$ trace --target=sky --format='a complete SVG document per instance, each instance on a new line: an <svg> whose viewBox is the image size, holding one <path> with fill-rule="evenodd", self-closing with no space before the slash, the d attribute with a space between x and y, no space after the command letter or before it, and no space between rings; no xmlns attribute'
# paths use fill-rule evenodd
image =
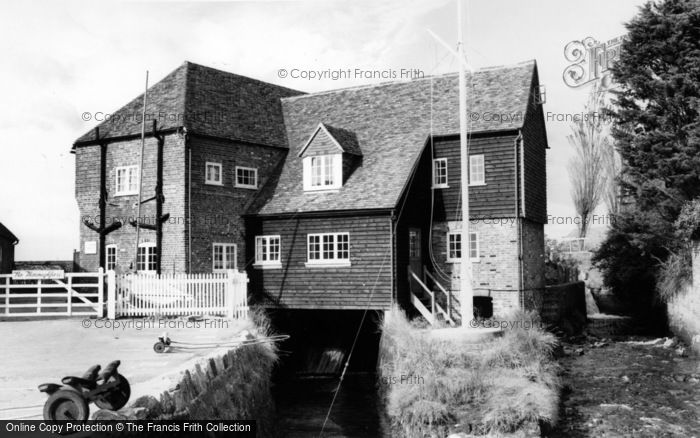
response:
<svg viewBox="0 0 700 438"><path fill-rule="evenodd" d="M70 150L74 140L97 125L94 114L114 112L142 92L147 69L152 85L187 60L299 90L311 92L386 81L369 78L314 79L291 77L291 72L346 69L385 70L418 69L426 75L457 71L456 59L430 35L429 30L453 47L457 40L457 8L455 0L227 2L178 2L38 1L4 2L0 19L0 50L3 54L0 89L0 219L21 240L16 249L16 260L69 260L78 245L79 214L74 196L75 162ZM546 88L545 113L579 113L591 87L569 88L561 78L567 64L563 49L568 42L590 37L603 42L625 34L624 24L634 16L642 0L590 1L557 0L465 0L463 28L467 60L474 69L536 59L541 82ZM553 218L544 231L555 238L574 230L575 226L554 223L575 215L566 167L573 151L566 138L570 131L569 122L547 122L549 146L547 153L548 212ZM85 112L92 114L91 120L83 120ZM289 73L281 78L280 68Z"/></svg>

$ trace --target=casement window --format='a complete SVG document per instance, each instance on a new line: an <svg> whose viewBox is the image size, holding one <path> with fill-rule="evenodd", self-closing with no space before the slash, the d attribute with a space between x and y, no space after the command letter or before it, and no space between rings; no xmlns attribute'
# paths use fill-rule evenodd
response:
<svg viewBox="0 0 700 438"><path fill-rule="evenodd" d="M304 190L322 190L337 189L342 186L342 154L334 154L332 155L325 155L306 157L303 160L304 186Z"/></svg>
<svg viewBox="0 0 700 438"><path fill-rule="evenodd" d="M241 167L237 166L235 169L236 173L236 181L235 186L239 188L257 189L258 185L257 178L257 168Z"/></svg>
<svg viewBox="0 0 700 438"><path fill-rule="evenodd" d="M447 262L458 262L461 260L462 252L462 233L458 230L448 232L447 237ZM479 261L479 248L478 233L474 232L469 232L470 239L469 252L469 256L472 261Z"/></svg>
<svg viewBox="0 0 700 438"><path fill-rule="evenodd" d="M308 260L307 265L329 265L350 266L349 237L349 233L324 233L322 234L309 234L307 238L308 246Z"/></svg>
<svg viewBox="0 0 700 438"><path fill-rule="evenodd" d="M281 239L279 235L271 235L269 236L256 236L256 260L255 265L260 266L281 266Z"/></svg>
<svg viewBox="0 0 700 438"><path fill-rule="evenodd" d="M223 185L222 163L213 162L206 162L205 169L205 184L212 185Z"/></svg>
<svg viewBox="0 0 700 438"><path fill-rule="evenodd" d="M116 196L131 195L137 194L139 189L138 171L139 167L135 165L129 166L116 167L115 172L115 187L116 185L115 194Z"/></svg>
<svg viewBox="0 0 700 438"><path fill-rule="evenodd" d="M157 259L158 255L157 250L155 243L143 243L139 245L137 253L137 272L156 272Z"/></svg>
<svg viewBox="0 0 700 438"><path fill-rule="evenodd" d="M471 155L469 158L469 185L485 185L485 174L484 155L483 154L479 155Z"/></svg>
<svg viewBox="0 0 700 438"><path fill-rule="evenodd" d="M111 244L106 246L105 251L106 249L106 258L105 256L106 267L105 265L106 270L113 270L116 268L117 260L117 245Z"/></svg>
<svg viewBox="0 0 700 438"><path fill-rule="evenodd" d="M439 158L433 160L433 188L448 188L448 179L447 158Z"/></svg>
<svg viewBox="0 0 700 438"><path fill-rule="evenodd" d="M213 262L212 271L215 273L224 272L227 270L235 270L237 267L237 247L235 244L223 243L213 243Z"/></svg>

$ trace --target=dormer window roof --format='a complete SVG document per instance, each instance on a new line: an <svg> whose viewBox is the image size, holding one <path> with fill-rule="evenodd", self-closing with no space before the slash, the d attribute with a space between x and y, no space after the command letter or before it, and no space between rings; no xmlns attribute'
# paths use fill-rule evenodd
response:
<svg viewBox="0 0 700 438"><path fill-rule="evenodd" d="M320 123L307 142L301 149L298 155L303 161L304 191L336 190L341 188L347 175L344 175L344 169L350 170L352 166L347 165L362 155L358 144L356 135L352 132L344 129L333 127Z"/></svg>
<svg viewBox="0 0 700 438"><path fill-rule="evenodd" d="M304 145L297 156L302 157L312 154L316 155L320 154L347 153L353 155L361 156L362 154L355 133L347 130L320 123L305 145Z"/></svg>

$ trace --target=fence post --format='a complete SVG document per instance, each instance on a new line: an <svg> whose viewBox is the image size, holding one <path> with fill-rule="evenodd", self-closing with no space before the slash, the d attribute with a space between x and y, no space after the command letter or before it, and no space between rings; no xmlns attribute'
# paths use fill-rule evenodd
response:
<svg viewBox="0 0 700 438"><path fill-rule="evenodd" d="M100 267L98 269L98 312L98 318L104 318L104 279L105 273L104 268ZM72 294L72 290L68 290L69 298ZM72 302L71 298L68 299Z"/></svg>
<svg viewBox="0 0 700 438"><path fill-rule="evenodd" d="M234 319L236 315L235 316L236 306L236 293L237 295L236 278L235 279L236 272L230 269L226 271L225 303L226 301L226 317L230 319Z"/></svg>
<svg viewBox="0 0 700 438"><path fill-rule="evenodd" d="M107 273L107 315L108 319L113 320L116 318L116 282L115 271L109 270Z"/></svg>

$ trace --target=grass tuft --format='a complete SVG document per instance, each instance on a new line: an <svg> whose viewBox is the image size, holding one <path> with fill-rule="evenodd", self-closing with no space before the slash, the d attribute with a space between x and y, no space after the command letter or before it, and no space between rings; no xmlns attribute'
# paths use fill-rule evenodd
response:
<svg viewBox="0 0 700 438"><path fill-rule="evenodd" d="M468 432L469 425L488 434L509 433L543 423L555 424L557 420L560 387L559 368L553 358L553 351L557 345L556 337L540 328L536 315L521 312L510 315L508 319L532 322L505 331L504 335L478 349L471 345L452 341L436 341L427 336L427 330L411 323L400 310L392 310L385 315L380 353L380 373L383 393L396 431L407 437L419 437L435 434L439 436L456 430L458 424Z"/></svg>

